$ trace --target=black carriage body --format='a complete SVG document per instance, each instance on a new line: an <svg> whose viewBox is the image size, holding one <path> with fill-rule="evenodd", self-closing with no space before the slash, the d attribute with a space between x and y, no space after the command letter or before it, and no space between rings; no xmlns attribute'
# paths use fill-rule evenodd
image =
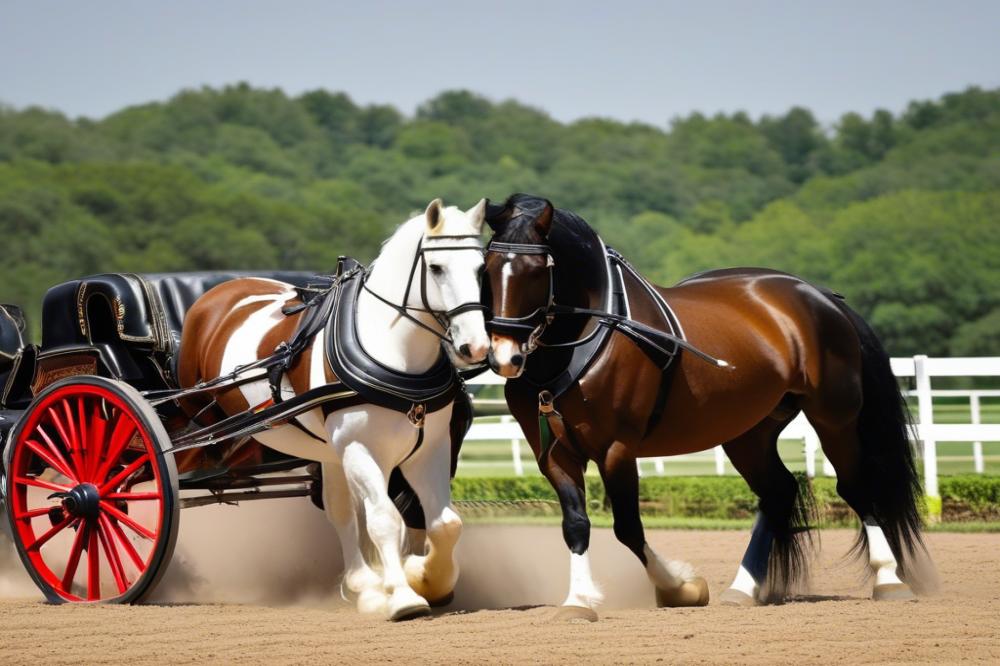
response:
<svg viewBox="0 0 1000 666"><path fill-rule="evenodd" d="M30 344L25 338L25 321L21 309L14 305L0 304L0 454L4 449L10 432L35 395L48 385L65 377L93 375L122 381L143 392L175 389L182 325L187 312L198 298L215 286L237 278L256 277L277 280L302 288L318 278L316 273L299 271L232 271L147 274L117 273L100 274L62 283L49 289L43 300L41 345ZM169 412L177 407L168 402L161 409Z"/></svg>
<svg viewBox="0 0 1000 666"><path fill-rule="evenodd" d="M309 493L315 474L269 478L257 475L305 467L309 462L270 451L264 465L253 468L197 470L179 477L170 450L172 440L162 424L179 408L169 399L154 410L146 395L176 389L176 369L183 321L193 302L214 286L239 277L264 277L303 287L317 278L312 272L229 272L142 275L132 274L101 274L57 285L48 291L43 301L41 346L26 342L24 316L16 306L0 305L0 510L25 567L50 601L136 602L153 588L172 552L177 526L177 511L187 500L194 506L232 499L256 499L267 496L301 496ZM150 526L135 525L139 532L148 528L152 547L141 554L125 543L129 501L143 502L149 494L116 491L118 480L99 481L109 476L127 481L130 465L147 477L137 481L154 484L160 515ZM105 455L115 448L116 460L89 459L81 447L93 417L99 421L102 410L107 412ZM54 546L70 553L73 571L64 572L41 555L54 531L74 535L71 542ZM115 439L111 424L123 422L120 414L135 424L136 434L130 440ZM183 500L177 494L184 487L211 491L209 495ZM54 492L40 508L37 492ZM271 490L271 486L298 484L294 490ZM93 506L86 511L76 508L89 497ZM91 551L105 553L104 564Z"/></svg>

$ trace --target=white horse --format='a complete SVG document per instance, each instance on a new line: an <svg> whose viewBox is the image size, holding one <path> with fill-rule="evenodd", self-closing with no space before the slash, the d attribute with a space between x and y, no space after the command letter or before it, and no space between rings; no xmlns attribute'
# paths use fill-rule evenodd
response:
<svg viewBox="0 0 1000 666"><path fill-rule="evenodd" d="M459 575L453 552L463 526L450 501L450 424L452 402L422 418L422 435L415 415L371 404L311 411L297 417L298 425L283 425L254 437L260 442L283 453L322 463L323 495L326 513L337 529L346 568L342 586L357 596L358 610L397 620L429 612L429 604L449 598ZM357 339L376 363L398 373L419 376L439 364L443 346L458 366L483 362L489 347L480 302L480 277L483 265L480 235L484 220L485 200L465 212L433 200L422 215L405 222L385 243L368 273L356 304ZM183 332L180 380L185 387L217 377L265 356L295 332L298 316L285 316L281 310L300 297L292 285L250 277L225 283L204 295L188 312ZM405 531L401 516L387 493L388 477L397 466L420 499L426 521L426 554L402 556ZM282 378L281 392L285 398L325 385L335 379L327 361L326 332L321 330ZM219 405L230 415L268 402L273 396L269 383L263 379L218 395ZM359 513L363 513L369 536L379 555L380 567L367 563L359 546Z"/></svg>

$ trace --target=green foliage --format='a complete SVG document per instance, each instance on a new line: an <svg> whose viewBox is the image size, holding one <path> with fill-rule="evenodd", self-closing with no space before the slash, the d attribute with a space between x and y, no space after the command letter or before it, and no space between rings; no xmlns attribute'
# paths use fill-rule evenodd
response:
<svg viewBox="0 0 1000 666"><path fill-rule="evenodd" d="M41 295L54 283L97 271L153 271L228 268L331 269L339 253L370 259L393 227L436 196L465 207L485 196L498 200L515 191L532 191L582 215L651 278L665 284L702 269L755 264L790 271L839 291L872 323L893 354L1000 354L1000 224L1000 91L973 88L932 101L914 101L904 113L847 114L831 128L823 128L808 110L799 107L755 121L742 113L677 117L669 128L592 118L562 125L542 111L512 100L495 102L469 91L447 91L423 103L413 119L388 106L358 104L343 93L314 90L297 96L241 85L185 90L166 101L131 107L100 120L71 119L51 110L0 108L0 232L6 252L0 274L0 301L22 303L36 331Z"/></svg>
<svg viewBox="0 0 1000 666"><path fill-rule="evenodd" d="M995 520L1000 519L1000 477L992 477L976 475L964 475L960 476L941 477L939 491L946 506L946 517L949 511L953 514L965 513L965 517L970 517Z"/></svg>
<svg viewBox="0 0 1000 666"><path fill-rule="evenodd" d="M639 483L639 500L642 513L647 517L691 518L729 520L745 520L753 517L757 510L757 499L742 478L734 476L710 476L706 477L643 477ZM520 500L553 502L557 497L546 479L537 477L459 477L452 480L452 498L457 501L500 501L501 505L493 515L512 515L532 508L512 503L505 508L502 503ZM1000 519L1000 477L976 475L941 477L939 489L944 508L944 519L952 522ZM811 485L820 524L854 524L855 516L836 491L836 478L815 478L808 481L804 475L798 475L800 483ZM603 486L599 478L587 476L587 502L593 515L597 517L608 514Z"/></svg>

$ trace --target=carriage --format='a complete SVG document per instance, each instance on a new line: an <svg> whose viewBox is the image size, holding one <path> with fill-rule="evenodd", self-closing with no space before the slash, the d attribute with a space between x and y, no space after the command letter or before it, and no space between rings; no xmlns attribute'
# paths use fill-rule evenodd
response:
<svg viewBox="0 0 1000 666"><path fill-rule="evenodd" d="M233 376L182 391L176 376L182 325L187 311L210 288L238 277L265 277L294 285L305 293L327 290L333 280L305 272L231 273L99 274L50 288L43 300L41 345L25 343L25 319L17 306L0 305L0 436L2 491L12 540L30 576L51 602L137 602L150 593L168 564L177 538L180 508L260 499L310 496L321 504L319 465L254 444L252 435L287 419L298 403L275 404L207 427L195 426L178 405L180 397L233 384Z"/></svg>

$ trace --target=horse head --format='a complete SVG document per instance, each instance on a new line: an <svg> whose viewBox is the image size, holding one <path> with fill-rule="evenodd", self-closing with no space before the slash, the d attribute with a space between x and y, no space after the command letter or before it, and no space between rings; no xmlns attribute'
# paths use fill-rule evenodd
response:
<svg viewBox="0 0 1000 666"><path fill-rule="evenodd" d="M418 254L421 258L420 295L423 307L432 312L445 329L451 344L445 346L456 365L465 366L483 362L489 349L489 340L485 330L482 305L480 301L480 283L484 263L480 238L485 218L486 199L464 212L454 206L444 207L440 199L436 199L427 206L424 216L426 222Z"/></svg>
<svg viewBox="0 0 1000 666"><path fill-rule="evenodd" d="M551 320L550 308L553 303L554 279L552 272L554 261L547 241L552 225L554 209L550 201L525 195L513 195L502 205L487 205L487 221L494 233L486 254L486 274L488 279L483 290L483 301L487 308L491 347L489 357L490 368L504 377L516 378L523 372L528 355L536 348L539 338Z"/></svg>

